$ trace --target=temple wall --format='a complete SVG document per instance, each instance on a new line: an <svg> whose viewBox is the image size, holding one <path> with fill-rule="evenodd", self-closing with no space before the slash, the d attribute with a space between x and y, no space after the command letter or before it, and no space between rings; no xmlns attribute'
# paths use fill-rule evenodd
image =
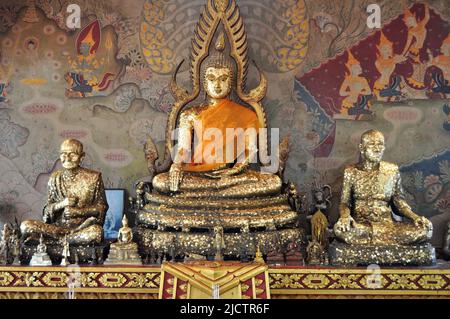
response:
<svg viewBox="0 0 450 319"><path fill-rule="evenodd" d="M450 219L450 63L431 63L439 57L446 61L443 47L450 35L450 4L447 0L415 1L269 0L238 0L248 36L249 54L268 77L269 87L264 103L270 127L279 128L281 137L289 134L291 146L284 179L295 182L300 191L309 196L314 183L331 184L334 193L331 220L335 220L343 166L358 160L358 138L365 129L377 128L387 136L386 160L399 164L408 201L416 212L431 219L435 227L434 245L441 246L443 228ZM46 198L46 183L51 172L59 168L58 147L63 139L73 137L84 143L87 155L82 165L102 172L106 188L125 188L133 195L133 185L148 174L143 149L147 136L151 136L161 151L164 142L166 120L173 101L169 88L171 75L179 61L189 58L190 40L204 0L62 1L2 0L0 7L0 223L40 218ZM346 98L340 92L346 79L352 92L361 88L349 78L350 54L361 66L361 77L367 82L371 94L376 95L376 83L380 82L380 70L375 62L380 58L379 48L384 40L392 46L393 55L406 56L402 61L379 63L391 76L384 93L369 100L359 99L354 115L346 114ZM407 10L419 24L426 18L426 6L429 10L429 20L424 26L426 37L416 53L413 49L418 35L407 27L403 19ZM382 22L381 29L369 29L366 22L368 15L365 9L370 2L380 4ZM72 30L67 27L67 4L74 2L81 6L81 28ZM189 86L189 73L186 62L179 72L179 82ZM257 81L256 70L251 66L248 84L250 89ZM413 46L404 50L410 36ZM83 43L89 43L91 48L84 52ZM361 110L371 110L370 117Z"/></svg>

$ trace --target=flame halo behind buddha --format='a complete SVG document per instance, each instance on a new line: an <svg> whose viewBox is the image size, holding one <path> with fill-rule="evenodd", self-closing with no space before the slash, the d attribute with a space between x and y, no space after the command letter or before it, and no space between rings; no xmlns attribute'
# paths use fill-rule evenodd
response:
<svg viewBox="0 0 450 319"><path fill-rule="evenodd" d="M236 163L232 166L219 160L215 148L212 154L217 155L213 161L196 161L196 156L212 145L210 140L196 145L192 156L192 138L199 133L198 122L205 129L214 128L228 137L220 144L226 146L242 135L229 137L225 132L227 128L258 130L266 127L266 118L261 102L266 93L267 83L265 76L260 71L260 84L255 88L246 92L245 83L248 69L247 42L244 24L234 0L207 0L193 37L190 68L192 85L191 94L176 83L176 75L181 65L175 71L171 84L171 89L175 102L168 119L166 134L166 148L162 165L156 169L161 172L153 178L153 192L145 194L146 204L137 214L135 232L141 251L173 252L177 254L192 253L213 256L216 252L214 241L216 231L223 232L223 254L236 256L240 254L242 247L246 245L247 253L254 254L258 245L265 254L272 251L282 252L293 242L300 243L303 239L303 231L297 228L298 213L290 209L286 194L281 193L282 180L276 175L249 169L249 163L257 148L245 136L244 150L231 154ZM202 105L187 106L199 96L201 89L201 75L207 100ZM252 108L231 101L230 96L233 78L236 82L235 91L239 99ZM259 153L267 154L267 135L259 134ZM177 147L173 146L172 131L178 126L179 135ZM225 52L229 43L229 57ZM215 39L215 48L209 48ZM175 154L172 164L170 154ZM194 159L194 163L190 162L185 159Z"/></svg>

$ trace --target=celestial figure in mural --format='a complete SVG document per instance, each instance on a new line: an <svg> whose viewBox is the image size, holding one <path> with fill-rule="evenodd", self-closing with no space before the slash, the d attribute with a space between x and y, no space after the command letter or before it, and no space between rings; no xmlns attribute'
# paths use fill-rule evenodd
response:
<svg viewBox="0 0 450 319"><path fill-rule="evenodd" d="M63 169L52 173L48 183L48 200L43 213L44 222L33 220L23 221L20 227L22 234L25 243L37 240L42 233L47 240L63 245L65 236L70 245L80 245L99 244L102 240L105 214L108 208L101 173L84 168L80 166L85 154L82 143L73 139L67 139L60 146L60 158Z"/></svg>
<svg viewBox="0 0 450 319"><path fill-rule="evenodd" d="M428 5L424 4L424 18L420 21L418 21L414 13L407 9L405 11L403 20L408 29L407 40L403 51L401 55L408 56L412 58L415 63L420 63L419 56L419 52L423 47L427 34L426 26L430 19L430 13Z"/></svg>
<svg viewBox="0 0 450 319"><path fill-rule="evenodd" d="M387 98L387 102L392 98L399 98L402 93L398 89L402 78L398 75L393 77L392 76L397 64L406 61L407 58L403 55L393 54L393 43L387 39L382 31L380 33L380 41L377 47L378 51L377 58L375 62L375 66L380 75L376 80L374 84L373 90L378 99Z"/></svg>
<svg viewBox="0 0 450 319"><path fill-rule="evenodd" d="M348 50L348 59L346 65L346 75L344 80L341 85L339 92L341 96L345 97L342 102L342 107L348 115L373 114L368 108L368 100L371 96L372 92L366 78L362 76L362 68L358 60L354 58L350 50Z"/></svg>
<svg viewBox="0 0 450 319"><path fill-rule="evenodd" d="M440 48L441 54L434 57L430 51L428 51L429 59L428 66L434 66L440 69L443 73L433 72L433 79L437 86L431 89L434 92L443 94L443 98L447 98L447 94L450 94L450 33L444 40Z"/></svg>
<svg viewBox="0 0 450 319"><path fill-rule="evenodd" d="M70 72L66 73L64 77L69 86L66 90L66 96L71 97L81 97L97 95L97 93L106 90L113 80L109 78L115 74L109 73L108 72L102 75L100 81L98 77L105 63L104 58L100 59L97 58L96 54L100 44L100 39L101 33L99 21L97 19L81 30L76 40L77 57L73 59L69 57L69 64L71 68Z"/></svg>
<svg viewBox="0 0 450 319"><path fill-rule="evenodd" d="M340 208L340 217L334 227L335 236L349 244L365 244L384 245L395 244L406 245L423 242L431 238L432 230L432 223L427 219L414 213L404 198L399 170L397 165L382 161L382 157L385 149L385 143L383 134L375 130L370 130L362 134L360 148L361 162L345 167ZM393 218L391 204L398 212L413 222L396 222Z"/></svg>

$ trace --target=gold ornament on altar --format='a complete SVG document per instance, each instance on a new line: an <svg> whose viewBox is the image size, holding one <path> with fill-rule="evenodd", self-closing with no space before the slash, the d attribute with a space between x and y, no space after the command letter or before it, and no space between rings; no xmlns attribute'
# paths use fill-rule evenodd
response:
<svg viewBox="0 0 450 319"><path fill-rule="evenodd" d="M190 65L192 88L191 93L177 84L176 76L181 63L173 75L171 89L175 102L168 117L165 153L159 164L154 164L157 157L152 150L153 142L148 141L145 149L150 173L159 172L152 180L153 191L145 194L145 206L137 214L136 236L141 247L148 251L167 251L175 249L177 254L197 254L214 256L220 246L224 255L239 255L242 235L247 227L251 228L248 244L250 254L254 254L256 248L253 242L262 242L262 251L279 250L291 242L300 240L301 231L293 226L299 215L289 207L287 195L281 193L282 181L277 172L263 173L251 168L259 147L259 154L267 154L267 134L261 133L266 127L266 118L261 101L266 94L267 82L265 77L260 71L260 82L254 89L246 90L246 79L249 65L247 56L248 46L244 23L235 1L208 0L197 25L192 42L191 61ZM218 244L218 228L223 229L223 246ZM177 144L171 139L175 128L178 132ZM234 102L232 93L236 94L241 103ZM202 90L205 95L201 102L197 102Z"/></svg>
<svg viewBox="0 0 450 319"><path fill-rule="evenodd" d="M325 185L320 187L316 186L313 192L313 195L315 203L315 211L313 215L309 216L311 224L311 240L307 247L307 263L310 264L328 265L328 219L325 214L331 202L332 193L330 185Z"/></svg>
<svg viewBox="0 0 450 319"><path fill-rule="evenodd" d="M400 173L397 165L382 161L382 157L385 149L385 139L381 132L374 130L370 130L362 134L359 147L361 158L360 163L345 167L341 201L339 208L340 217L334 226L335 236L345 244L337 244L332 247L331 256L335 264L368 264L372 263L383 264L432 264L435 259L435 252L431 245L427 243L432 234L432 223L424 217L415 214L405 200L402 188ZM393 212L402 216L407 219L402 222L396 221L393 216Z"/></svg>
<svg viewBox="0 0 450 319"><path fill-rule="evenodd" d="M101 173L84 168L80 166L85 154L82 143L73 139L67 139L60 146L60 158L63 169L53 172L48 183L48 199L43 212L43 221L29 220L22 222L20 228L25 245L35 243L42 234L47 245L56 245L62 247L66 240L72 245L83 247L101 244L103 237L103 224L108 206L102 179Z"/></svg>

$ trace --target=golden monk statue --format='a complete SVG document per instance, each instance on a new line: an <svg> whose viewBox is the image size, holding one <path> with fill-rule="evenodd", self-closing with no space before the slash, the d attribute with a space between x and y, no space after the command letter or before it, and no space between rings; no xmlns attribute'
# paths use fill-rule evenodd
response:
<svg viewBox="0 0 450 319"><path fill-rule="evenodd" d="M414 213L404 198L399 170L397 165L382 161L382 157L385 149L385 141L382 133L375 130L369 130L361 135L360 152L360 162L345 168L341 202L339 207L340 217L334 226L334 232L336 237L347 244L358 248L350 249L353 255L345 257L349 263L360 258L369 258L358 262L398 264L413 263L428 263L433 259L434 251L428 250L429 246L419 246L431 238L432 232L432 225L429 220ZM408 219L403 222L396 221L393 216L393 212ZM404 248L416 245L414 249ZM367 251L368 255L364 255Z"/></svg>
<svg viewBox="0 0 450 319"><path fill-rule="evenodd" d="M60 146L60 158L63 169L53 172L48 183L48 201L44 208L43 217L44 221L31 220L23 221L20 227L24 243L38 240L41 235L51 243L56 243L62 246L66 235L69 245L93 245L101 243L103 236L103 225L108 205L106 199L101 173L84 168L80 166L85 154L82 143L74 139L67 139Z"/></svg>
<svg viewBox="0 0 450 319"><path fill-rule="evenodd" d="M259 130L266 128L265 114L261 102L266 92L267 82L262 73L259 86L247 92L244 87L248 64L245 30L235 1L208 0L193 38L191 69L192 92L188 93L176 83L176 71L170 86L176 101L169 115L166 136L166 162L169 156L172 160L166 169L155 169L162 172L152 179L153 191L145 194L146 205L137 213L135 235L143 251L172 252L176 255L195 254L214 256L216 250L214 230L223 229L223 254L237 256L241 250L243 244L240 240L244 231L250 229L249 253L253 255L256 250L255 243L261 243L261 251L267 253L272 249L281 250L300 238L300 230L292 226L298 220L298 214L289 207L286 194L281 194L282 181L276 169L267 174L249 166L254 162L257 167L256 154L259 148L259 156L267 147L266 135ZM176 127L178 131L177 146L172 145L172 132ZM196 101L202 88L205 98L200 102Z"/></svg>

